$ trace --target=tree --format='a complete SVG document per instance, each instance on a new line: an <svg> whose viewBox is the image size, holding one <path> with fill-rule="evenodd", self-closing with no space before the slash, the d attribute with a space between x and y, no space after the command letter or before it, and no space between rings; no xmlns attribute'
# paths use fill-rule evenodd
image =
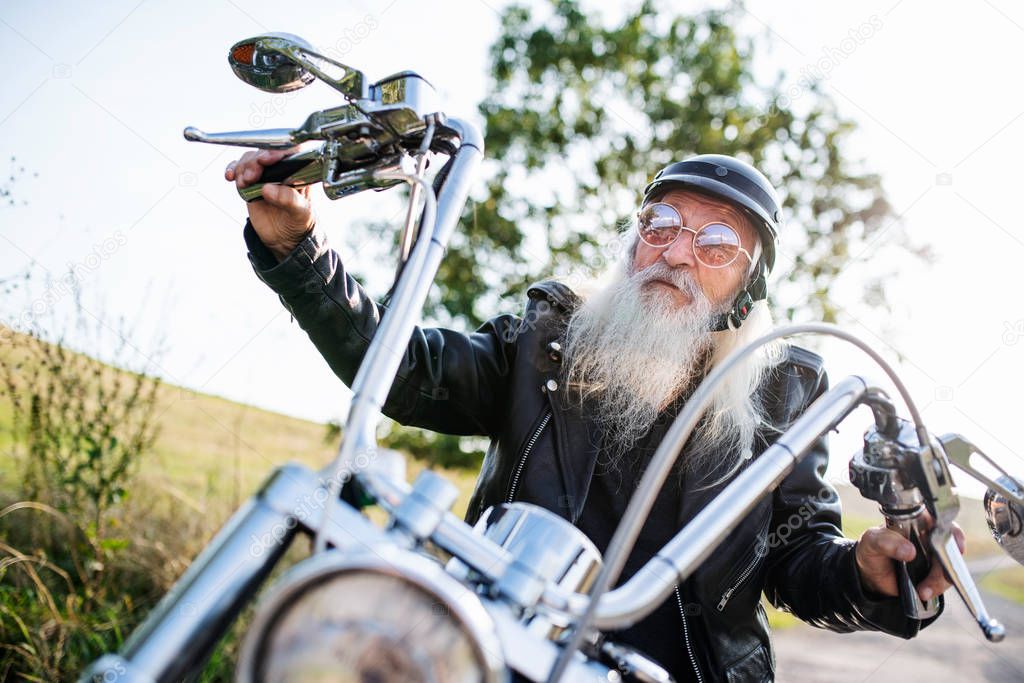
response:
<svg viewBox="0 0 1024 683"><path fill-rule="evenodd" d="M759 40L734 32L743 5L684 16L661 10L646 0L614 26L605 26L597 15L587 14L576 0L553 0L537 9L511 5L501 15L501 33L490 53L491 92L480 106L486 124L487 182L484 197L469 206L440 271L433 311L438 318L450 317L477 324L500 308L517 311L526 284L556 274L586 278L616 255L623 241L617 238L615 227L634 211L643 187L660 167L691 154L709 151L734 155L757 165L782 191L787 224L772 293L787 317L835 321L840 315L829 288L850 257L865 248L884 229L888 243L910 248L899 230L888 230L892 212L878 177L847 157L846 142L855 125L840 116L818 82L807 83L797 97L781 91L782 75L771 86L758 85L751 74ZM874 306L882 302L883 274L864 279L865 298Z"/></svg>
<svg viewBox="0 0 1024 683"><path fill-rule="evenodd" d="M783 194L786 224L769 293L785 318L835 322L841 318L841 306L832 295L832 284L854 255L868 254L881 245L923 256L927 253L912 247L896 225L879 177L851 158L846 148L855 123L842 118L818 81L804 82L798 91L783 91L783 73L768 85L757 84L752 73L761 39L736 34L743 4L682 16L646 0L612 26L584 10L578 0L552 0L529 7L513 5L502 11L500 35L490 50L490 93L479 106L485 122L485 192L469 204L441 267L427 311L434 321L475 326L498 311L519 311L527 284L558 274L571 286L594 275L619 255L626 243L617 227L635 210L644 186L661 167L695 153L714 152L738 156L760 168ZM856 272L865 304L884 305L886 274L873 259L871 272ZM451 451L448 442L435 444L439 453ZM410 438L423 446L421 433Z"/></svg>

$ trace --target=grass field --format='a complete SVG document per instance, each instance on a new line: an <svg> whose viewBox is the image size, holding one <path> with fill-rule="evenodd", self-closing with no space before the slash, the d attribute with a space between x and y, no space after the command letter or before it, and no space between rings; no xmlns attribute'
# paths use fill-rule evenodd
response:
<svg viewBox="0 0 1024 683"><path fill-rule="evenodd" d="M68 516L27 508L10 511L0 519L0 670L0 680L71 680L86 663L104 651L115 650L228 518L278 465L294 460L317 469L331 461L338 443L325 441L326 426L235 403L221 398L166 385L158 391L159 434L152 451L140 461L128 492L111 514L101 543L78 543L89 536L86 525L75 527ZM13 454L11 407L0 392L0 510L21 499L23 463ZM244 620L215 652L202 680L229 680L240 633L244 631ZM460 489L454 513L462 515L476 479L470 472L439 470ZM308 554L308 544L298 542L276 573ZM412 460L407 465L410 480L424 467ZM80 546L81 557L73 558L63 550ZM83 582L71 568L85 565ZM36 544L41 533L46 544ZM68 576L75 581L69 590Z"/></svg>
<svg viewBox="0 0 1024 683"><path fill-rule="evenodd" d="M161 398L164 426L157 441L154 454L141 465L139 477L152 486L163 488L182 503L196 510L221 517L251 494L274 467L289 461L298 461L315 468L323 466L333 458L338 444L324 441L325 426L173 387L164 387ZM445 475L459 483L462 494L459 505L464 509L474 478L467 473L445 471ZM414 462L409 462L410 477L423 467Z"/></svg>
<svg viewBox="0 0 1024 683"><path fill-rule="evenodd" d="M1024 572L1020 566L1012 565L987 573L980 581L980 587L1017 603L1024 604Z"/></svg>

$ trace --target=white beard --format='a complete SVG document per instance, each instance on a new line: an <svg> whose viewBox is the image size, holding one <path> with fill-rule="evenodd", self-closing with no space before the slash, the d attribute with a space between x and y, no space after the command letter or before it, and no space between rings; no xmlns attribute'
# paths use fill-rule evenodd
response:
<svg viewBox="0 0 1024 683"><path fill-rule="evenodd" d="M566 331L565 376L570 394L582 400L593 398L586 406L604 434L604 460L609 469L617 469L619 462L641 436L649 431L661 412L690 385L704 376L713 348L713 324L724 308L709 301L691 274L660 261L631 275L623 272L608 286L585 301L571 317ZM671 282L690 298L688 304L680 306L669 292L657 285L645 285L654 280Z"/></svg>

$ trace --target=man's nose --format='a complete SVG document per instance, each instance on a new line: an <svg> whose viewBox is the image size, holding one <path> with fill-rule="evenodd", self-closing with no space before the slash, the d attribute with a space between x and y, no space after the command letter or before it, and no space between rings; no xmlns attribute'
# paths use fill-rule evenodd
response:
<svg viewBox="0 0 1024 683"><path fill-rule="evenodd" d="M668 265L672 267L686 266L691 268L696 267L696 262L693 250L692 241L694 236L693 233L687 230L682 230L676 240L664 250L662 256Z"/></svg>

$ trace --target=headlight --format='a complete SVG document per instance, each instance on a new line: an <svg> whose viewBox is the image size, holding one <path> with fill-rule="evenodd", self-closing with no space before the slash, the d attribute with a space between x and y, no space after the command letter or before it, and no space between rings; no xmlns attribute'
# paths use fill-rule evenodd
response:
<svg viewBox="0 0 1024 683"><path fill-rule="evenodd" d="M316 555L294 567L261 603L242 647L237 674L238 681L268 683L301 682L388 683L402 681L449 683L495 682L506 680L504 661L492 621L475 594L426 557L389 547L357 555L328 552Z"/></svg>

